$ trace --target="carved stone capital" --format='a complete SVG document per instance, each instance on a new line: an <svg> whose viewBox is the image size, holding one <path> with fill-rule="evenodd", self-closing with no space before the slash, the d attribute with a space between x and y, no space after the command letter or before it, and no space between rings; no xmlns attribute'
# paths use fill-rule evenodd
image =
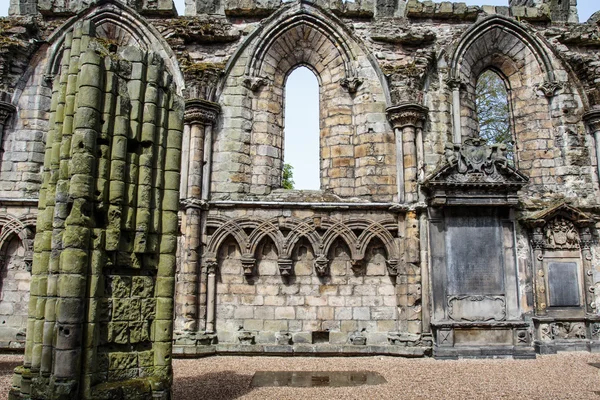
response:
<svg viewBox="0 0 600 400"><path fill-rule="evenodd" d="M350 79L346 78L345 78L340 81L340 85L346 89L349 93L353 94L357 92L358 88L363 82L363 80L355 77Z"/></svg>
<svg viewBox="0 0 600 400"><path fill-rule="evenodd" d="M397 276L398 274L398 267L399 261L396 259L391 259L386 261L388 272L389 275L392 276Z"/></svg>
<svg viewBox="0 0 600 400"><path fill-rule="evenodd" d="M323 255L319 255L314 261L314 265L316 272L318 276L326 276L328 273L329 260Z"/></svg>
<svg viewBox="0 0 600 400"><path fill-rule="evenodd" d="M241 256L241 261L245 277L246 276L250 276L254 274L256 259L251 255L245 254Z"/></svg>
<svg viewBox="0 0 600 400"><path fill-rule="evenodd" d="M4 126L8 120L11 115L16 112L16 107L10 103L6 102L0 101L0 126Z"/></svg>
<svg viewBox="0 0 600 400"><path fill-rule="evenodd" d="M289 259L278 259L278 265L281 276L291 276L292 272L293 260Z"/></svg>
<svg viewBox="0 0 600 400"><path fill-rule="evenodd" d="M205 261L206 270L209 275L215 275L218 267L218 264L216 259L209 259Z"/></svg>
<svg viewBox="0 0 600 400"><path fill-rule="evenodd" d="M589 128L590 132L593 133L600 131L600 110L591 110L583 115L582 119L586 123Z"/></svg>
<svg viewBox="0 0 600 400"><path fill-rule="evenodd" d="M188 198L180 201L180 207L186 210L191 208L203 210L207 210L209 205L207 201L200 199Z"/></svg>
<svg viewBox="0 0 600 400"><path fill-rule="evenodd" d="M463 88L465 86L463 82L458 78L449 78L445 80L447 86L452 90L459 89L459 90Z"/></svg>
<svg viewBox="0 0 600 400"><path fill-rule="evenodd" d="M551 81L546 81L538 85L537 89L543 92L546 97L552 97L554 96L556 91L562 87L562 84L559 83L554 81L550 82Z"/></svg>
<svg viewBox="0 0 600 400"><path fill-rule="evenodd" d="M351 268L354 273L357 274L361 273L363 269L363 265L362 260L357 259L359 260L352 259L351 262Z"/></svg>
<svg viewBox="0 0 600 400"><path fill-rule="evenodd" d="M199 124L212 125L216 121L220 111L220 106L216 103L211 102L199 99L195 99L186 101L184 117L185 124Z"/></svg>
<svg viewBox="0 0 600 400"><path fill-rule="evenodd" d="M429 110L428 108L418 104L410 103L406 103L395 106L389 107L386 111L388 119L394 128L402 128L408 126L412 126L418 128L422 128L427 117Z"/></svg>

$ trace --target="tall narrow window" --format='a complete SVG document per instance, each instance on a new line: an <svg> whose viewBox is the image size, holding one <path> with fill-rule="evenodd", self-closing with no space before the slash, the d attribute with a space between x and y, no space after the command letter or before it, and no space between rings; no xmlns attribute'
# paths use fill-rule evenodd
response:
<svg viewBox="0 0 600 400"><path fill-rule="evenodd" d="M479 136L487 141L487 144L505 144L507 147L507 156L509 160L513 160L513 153L514 143L512 137L510 126L510 114L507 89L505 82L498 74L491 70L486 70L478 78L476 89L476 108L479 125Z"/></svg>
<svg viewBox="0 0 600 400"><path fill-rule="evenodd" d="M287 188L316 190L320 188L319 119L319 85L315 75L307 67L299 67L288 76L285 88L285 116L284 139L284 178L282 186ZM291 166L293 185L289 185L290 181L289 176L290 166Z"/></svg>

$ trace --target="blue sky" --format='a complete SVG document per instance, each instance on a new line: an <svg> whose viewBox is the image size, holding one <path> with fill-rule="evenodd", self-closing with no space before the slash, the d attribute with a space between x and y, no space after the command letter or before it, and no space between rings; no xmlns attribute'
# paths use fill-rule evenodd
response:
<svg viewBox="0 0 600 400"><path fill-rule="evenodd" d="M286 104L285 111L286 131L284 160L294 166L294 180L296 189L319 189L319 138L318 115L319 111L318 100L318 84L315 76L307 68L298 68L289 76L286 86ZM580 21L585 21L596 11L600 10L600 2L596 0L578 0L578 8ZM508 0L466 0L467 5L497 5L504 6L508 5ZM0 0L0 16L7 16L10 0ZM184 0L174 0L179 14L184 15Z"/></svg>

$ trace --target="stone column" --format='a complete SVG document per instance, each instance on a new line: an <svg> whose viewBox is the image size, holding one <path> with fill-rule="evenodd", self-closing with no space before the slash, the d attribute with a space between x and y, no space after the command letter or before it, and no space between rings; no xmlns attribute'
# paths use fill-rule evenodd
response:
<svg viewBox="0 0 600 400"><path fill-rule="evenodd" d="M583 115L583 119L586 123L594 137L595 144L595 148L597 168L598 179L600 183L600 110L592 110Z"/></svg>
<svg viewBox="0 0 600 400"><path fill-rule="evenodd" d="M10 103L0 101L0 158L4 150L2 147L4 131L6 124L11 116L16 112L16 107Z"/></svg>
<svg viewBox="0 0 600 400"><path fill-rule="evenodd" d="M545 240L543 228L545 221L540 221L534 224L531 240L533 251L534 279L533 277L535 292L535 315L545 315L547 311L545 275L543 264L544 252L544 246Z"/></svg>
<svg viewBox="0 0 600 400"><path fill-rule="evenodd" d="M413 203L418 201L418 191L417 186L418 174L417 145L416 140L417 136L421 138L423 126L429 110L425 107L414 103L407 103L391 107L387 109L388 118L394 129L396 135L397 151L397 165L398 203Z"/></svg>
<svg viewBox="0 0 600 400"><path fill-rule="evenodd" d="M186 171L187 179L183 190L186 194L183 203L185 211L184 242L184 253L177 288L177 307L176 330L187 332L196 332L198 328L199 307L198 294L200 272L199 268L201 256L200 252L202 229L202 210L205 204L203 194L203 172L205 164L205 142L206 134L211 135L212 124L216 121L220 108L217 104L202 100L191 100L186 103L185 119L186 129L189 133L186 137L189 141L183 145L188 148L188 154L183 158L187 164L182 166L182 170Z"/></svg>
<svg viewBox="0 0 600 400"><path fill-rule="evenodd" d="M447 83L449 87L452 91L452 110L453 132L453 142L456 144L460 144L462 141L461 118L461 112L460 95L461 83L459 79L449 79Z"/></svg>

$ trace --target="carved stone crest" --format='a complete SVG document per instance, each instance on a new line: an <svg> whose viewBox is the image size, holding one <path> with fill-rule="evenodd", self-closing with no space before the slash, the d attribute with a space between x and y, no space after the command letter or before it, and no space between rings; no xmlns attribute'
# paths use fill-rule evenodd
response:
<svg viewBox="0 0 600 400"><path fill-rule="evenodd" d="M549 249L579 249L580 240L578 231L572 222L560 216L548 222L545 227L545 247Z"/></svg>
<svg viewBox="0 0 600 400"><path fill-rule="evenodd" d="M460 146L450 144L446 146L446 156L449 163L456 161L458 172L462 174L477 173L491 175L496 172L496 163L499 162L502 168L506 168L507 164L506 153L506 145L502 144L498 144L486 146L484 140L477 138L466 139Z"/></svg>

